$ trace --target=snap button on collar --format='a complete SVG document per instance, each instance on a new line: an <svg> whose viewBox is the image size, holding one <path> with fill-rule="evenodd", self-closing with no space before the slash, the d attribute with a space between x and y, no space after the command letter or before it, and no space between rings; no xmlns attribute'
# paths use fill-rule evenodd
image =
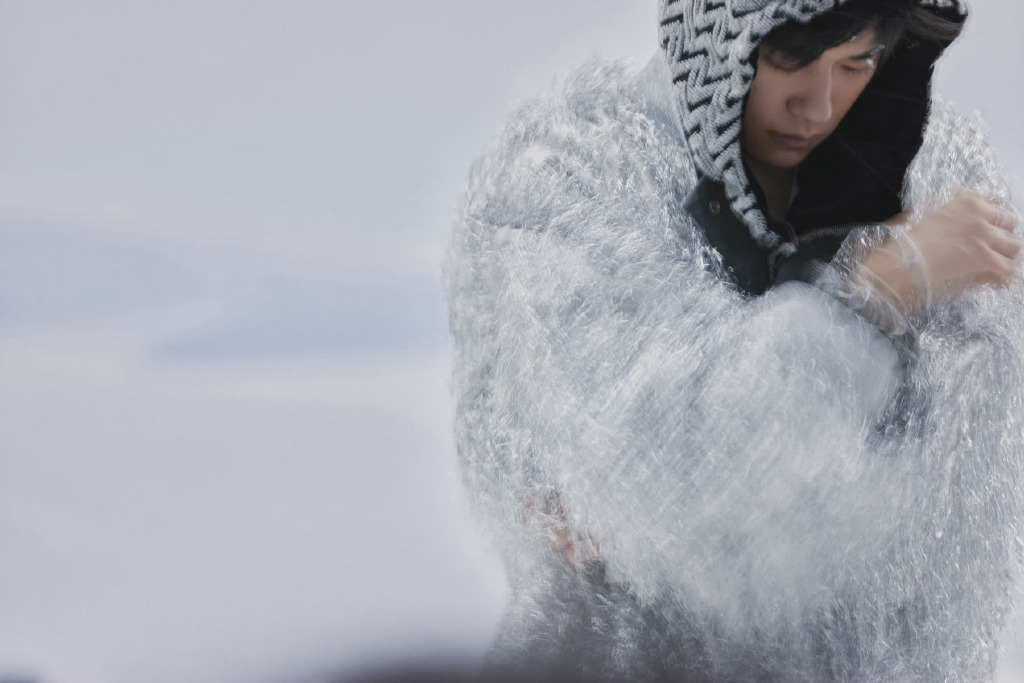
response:
<svg viewBox="0 0 1024 683"><path fill-rule="evenodd" d="M710 212L714 215L718 215L721 211L721 203L717 200L712 200L709 204L709 208Z"/></svg>

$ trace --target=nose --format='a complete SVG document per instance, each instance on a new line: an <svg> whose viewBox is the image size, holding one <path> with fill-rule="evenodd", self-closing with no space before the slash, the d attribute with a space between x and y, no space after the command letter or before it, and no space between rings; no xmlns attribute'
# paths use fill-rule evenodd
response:
<svg viewBox="0 0 1024 683"><path fill-rule="evenodd" d="M808 68L803 69L802 78L798 88L793 92L788 102L790 112L811 124L820 125L830 121L833 113L832 100L832 70L829 65L821 64L813 64Z"/></svg>

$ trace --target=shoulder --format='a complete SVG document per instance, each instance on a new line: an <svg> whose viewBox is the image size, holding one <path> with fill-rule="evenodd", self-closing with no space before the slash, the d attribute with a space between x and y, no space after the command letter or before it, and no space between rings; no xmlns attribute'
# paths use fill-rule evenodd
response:
<svg viewBox="0 0 1024 683"><path fill-rule="evenodd" d="M579 206L580 202L648 202L666 194L673 183L691 184L693 172L671 103L664 99L672 96L667 74L658 73L657 59L642 70L621 61L591 60L566 77L546 96L527 102L510 116L501 133L472 167L465 195L465 211L473 218L494 225L529 228Z"/></svg>

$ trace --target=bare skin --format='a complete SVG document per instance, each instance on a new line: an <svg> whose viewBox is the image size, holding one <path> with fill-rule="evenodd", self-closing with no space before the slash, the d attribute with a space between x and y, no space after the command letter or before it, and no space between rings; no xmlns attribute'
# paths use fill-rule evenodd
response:
<svg viewBox="0 0 1024 683"><path fill-rule="evenodd" d="M874 56L879 49L873 29L868 29L844 44L825 50L817 60L801 68L790 67L784 58L768 52L759 56L757 73L752 83L744 114L742 140L744 161L763 189L771 216L784 221L787 212L796 168L819 143L832 133L869 83L875 72ZM980 285L1009 286L1017 272L1016 258L1023 242L1014 232L1013 217L977 193L964 191L944 206L928 213L908 232L926 262L933 303L955 300ZM897 293L905 316L918 312L926 301L907 269L896 262L887 244L862 263ZM905 213L889 219L892 225L905 221Z"/></svg>
<svg viewBox="0 0 1024 683"><path fill-rule="evenodd" d="M1020 269L1016 260L1024 243L1014 231L1014 217L974 191L961 191L950 202L924 215L918 223L909 229L908 234L918 247L927 267L933 303L955 301L980 286L987 285L1003 288L1010 287ZM884 246L870 255L861 264L886 282L899 295L902 314L911 315L920 312L925 304L925 299L907 268L897 263L888 247ZM901 214L888 221L892 224L903 224L906 214Z"/></svg>
<svg viewBox="0 0 1024 683"><path fill-rule="evenodd" d="M778 220L785 220L796 168L817 146L831 134L870 82L875 70L874 56L880 49L873 29L868 29L847 42L824 51L816 61L799 68L789 63L784 56L763 50L759 56L757 72L750 88L742 123L742 147L744 161L765 192L769 214Z"/></svg>
<svg viewBox="0 0 1024 683"><path fill-rule="evenodd" d="M549 545L552 549L560 553L568 564L583 564L600 558L600 547L592 537L583 538L569 527L566 511L556 494L555 496L546 496L543 500L531 501L524 507L527 515L538 517L544 521Z"/></svg>
<svg viewBox="0 0 1024 683"><path fill-rule="evenodd" d="M825 51L815 62L797 70L771 54L761 55L744 114L742 140L744 160L764 192L770 216L783 221L787 213L796 168L817 145L832 133L868 84L875 71L874 57L878 49L873 30L868 30L846 43ZM943 206L928 212L907 231L925 261L933 304L954 301L982 286L1010 287L1019 271L1017 260L1024 242L1015 232L1013 216L976 192L964 190ZM911 272L896 260L888 242L861 262L897 294L902 314L909 315L920 312L927 302ZM573 565L600 558L596 542L580 543L568 524L560 503L546 515L553 521L549 529L549 545ZM886 222L891 225L904 225L910 212L903 212Z"/></svg>
<svg viewBox="0 0 1024 683"><path fill-rule="evenodd" d="M599 546L591 539L590 543L579 543L574 535L567 526L563 525L553 530L549 543L552 548L560 553L569 564L584 564L599 559L601 555Z"/></svg>
<svg viewBox="0 0 1024 683"><path fill-rule="evenodd" d="M926 264L931 286L933 304L953 301L984 285L1006 288L1010 286L1018 274L1019 266L1016 261L1024 242L1014 231L1014 217L974 191L963 191L947 204L927 214L907 232L917 245ZM888 283L901 299L902 314L909 315L920 312L924 304L924 298L918 290L918 286L906 267L896 262L887 246L868 256L862 264ZM599 546L594 542L580 544L566 522L566 516L560 504L550 517L556 521L549 530L549 545L571 564L581 564L600 558ZM903 212L888 221L895 225L903 224L907 216Z"/></svg>
<svg viewBox="0 0 1024 683"><path fill-rule="evenodd" d="M870 81L874 71L873 59L868 56L877 48L873 31L866 31L849 42L825 51L817 61L797 70L780 65L770 54L760 60L745 112L743 138L744 159L765 193L770 215L778 219L785 219L796 167L837 126ZM979 285L1009 286L1018 270L1014 261L1021 249L1021 238L1014 233L1013 217L978 194L964 191L944 206L925 215L908 233L926 261L933 303L954 300ZM925 300L906 268L896 263L887 246L867 258L863 264L898 293L903 314L918 313ZM889 220L894 225L904 221L904 213Z"/></svg>

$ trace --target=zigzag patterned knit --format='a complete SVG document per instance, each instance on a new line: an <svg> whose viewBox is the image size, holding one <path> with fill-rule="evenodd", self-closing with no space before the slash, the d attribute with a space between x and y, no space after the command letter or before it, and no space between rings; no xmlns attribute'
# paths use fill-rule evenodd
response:
<svg viewBox="0 0 1024 683"><path fill-rule="evenodd" d="M841 4L847 0L660 0L660 41L666 56L682 111L682 124L695 165L702 174L722 182L734 214L746 224L755 240L767 248L778 246L779 237L767 227L766 219L759 208L742 163L740 134L744 103L755 73L751 58L758 45L772 30L790 21L805 23ZM919 0L919 5L933 7L954 7L965 16L968 10L963 0ZM788 253L790 245L782 245L781 253Z"/></svg>

